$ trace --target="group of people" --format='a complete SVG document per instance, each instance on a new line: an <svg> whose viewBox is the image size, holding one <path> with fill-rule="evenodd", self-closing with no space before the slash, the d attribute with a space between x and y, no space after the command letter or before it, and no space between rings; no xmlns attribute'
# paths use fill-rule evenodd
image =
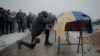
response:
<svg viewBox="0 0 100 56"><path fill-rule="evenodd" d="M19 9L19 13L18 11L16 15L16 19L18 26L18 31L20 32L22 32L20 31L25 32L25 29L28 28L29 28L30 32L31 30L32 22L33 24L36 18L36 15L35 14L31 14L33 13L31 12L30 11L28 16L21 10L23 9Z"/></svg>
<svg viewBox="0 0 100 56"><path fill-rule="evenodd" d="M16 30L18 30L18 32L21 32L22 31L22 32L25 32L25 29L29 28L30 31L31 31L32 23L35 21L36 18L36 15L35 14L32 14L32 12L29 12L29 15L26 15L26 13L25 12L22 12L22 9L19 9L19 11L18 12L15 12L15 14L8 9L8 10L1 7L0 7L0 37L1 35L8 34L8 33L12 33L15 32L15 28L16 28ZM17 25L14 24L17 23ZM17 27L17 28L16 27Z"/></svg>
<svg viewBox="0 0 100 56"><path fill-rule="evenodd" d="M0 7L0 35L4 34L8 34L9 32L12 33L13 33L13 23L14 21L13 18L14 20L13 16L10 16L10 10L8 9L9 10L2 9L4 8Z"/></svg>
<svg viewBox="0 0 100 56"><path fill-rule="evenodd" d="M45 45L50 45L51 47L52 43L49 42L49 38L50 30L52 26L52 23L53 25L56 19L56 16L51 13L46 12L48 11L44 11L40 12L36 17L35 13L33 16L32 12L29 12L29 14L27 17L26 13L23 12L22 9L19 9L19 10L14 17L13 15L12 17L10 10L6 10L1 7L0 8L0 35L4 34L8 34L9 32L12 33L14 32L14 26L15 28L14 22L16 22L18 26L18 32L25 32L25 28L26 30L27 28L31 31L31 35L32 39L31 38L31 43L23 42L25 41L19 40L17 41L18 47L19 48L21 48L22 44L23 45L32 49L36 46L36 37L39 36L43 31L45 34L45 38L46 36L45 41Z"/></svg>

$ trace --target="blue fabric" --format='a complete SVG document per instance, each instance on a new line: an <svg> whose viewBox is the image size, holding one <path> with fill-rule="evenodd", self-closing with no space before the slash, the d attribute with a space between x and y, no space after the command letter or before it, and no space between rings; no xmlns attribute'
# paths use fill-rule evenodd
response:
<svg viewBox="0 0 100 56"><path fill-rule="evenodd" d="M88 33L92 33L93 31L93 25L90 17L87 15L81 12L77 11L74 11L72 12L75 17L76 20L79 21L85 20L89 20L89 29Z"/></svg>
<svg viewBox="0 0 100 56"><path fill-rule="evenodd" d="M78 21L83 20L89 20L88 16L85 14L81 12L75 11L73 11L73 15L74 15L76 20Z"/></svg>
<svg viewBox="0 0 100 56"><path fill-rule="evenodd" d="M94 29L93 31L93 24L91 19L88 15L89 19L89 29L88 33L93 33Z"/></svg>

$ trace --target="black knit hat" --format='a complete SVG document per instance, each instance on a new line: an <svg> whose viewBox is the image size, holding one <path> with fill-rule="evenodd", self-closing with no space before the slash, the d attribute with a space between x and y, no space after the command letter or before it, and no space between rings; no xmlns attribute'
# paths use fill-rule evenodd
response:
<svg viewBox="0 0 100 56"><path fill-rule="evenodd" d="M2 6L1 8L0 6L0 10L3 10Z"/></svg>
<svg viewBox="0 0 100 56"><path fill-rule="evenodd" d="M48 15L47 11L43 11L39 13L39 15L43 15L45 18L49 16Z"/></svg>

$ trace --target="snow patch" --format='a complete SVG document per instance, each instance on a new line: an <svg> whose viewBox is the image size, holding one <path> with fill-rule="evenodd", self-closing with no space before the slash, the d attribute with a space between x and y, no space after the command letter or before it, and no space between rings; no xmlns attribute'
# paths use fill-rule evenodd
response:
<svg viewBox="0 0 100 56"><path fill-rule="evenodd" d="M21 39L28 35L29 32L30 34L29 30L25 30L27 31L23 33L20 33L16 32L11 34L0 36L0 51L12 44L16 42L16 41Z"/></svg>

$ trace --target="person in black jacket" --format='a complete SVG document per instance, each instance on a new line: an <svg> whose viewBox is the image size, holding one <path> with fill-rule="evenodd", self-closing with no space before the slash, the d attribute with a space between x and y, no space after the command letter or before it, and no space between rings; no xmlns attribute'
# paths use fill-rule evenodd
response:
<svg viewBox="0 0 100 56"><path fill-rule="evenodd" d="M2 27L3 21L2 23L3 19L3 13L4 11L2 7L0 7L0 35L2 35Z"/></svg>
<svg viewBox="0 0 100 56"><path fill-rule="evenodd" d="M39 13L38 16L35 21L32 25L32 33L31 31L32 38L31 43L27 43L21 40L17 41L18 45L18 48L21 48L21 44L22 45L26 46L32 49L34 48L36 44L35 39L35 38L43 32L46 26L46 24L49 24L54 22L55 20L55 18L48 19L47 16L48 18L48 13L45 11L43 11ZM48 43L45 45L51 45L48 40Z"/></svg>
<svg viewBox="0 0 100 56"><path fill-rule="evenodd" d="M7 19L8 21L7 16L7 11L4 9L2 13L2 34L7 34L6 30L7 24Z"/></svg>
<svg viewBox="0 0 100 56"><path fill-rule="evenodd" d="M33 19L33 17L32 12L29 12L29 14L27 18L27 26L31 32L31 26Z"/></svg>
<svg viewBox="0 0 100 56"><path fill-rule="evenodd" d="M13 17L12 19L11 16L10 10L7 10L7 22L6 31L7 35L10 31L11 34L13 31L13 19L12 21Z"/></svg>
<svg viewBox="0 0 100 56"><path fill-rule="evenodd" d="M24 26L25 26L24 21L24 12L23 14L22 9L19 9L19 11L16 15L16 17L18 25L18 30L20 33L22 29L22 32L26 32L23 30L25 29Z"/></svg>

